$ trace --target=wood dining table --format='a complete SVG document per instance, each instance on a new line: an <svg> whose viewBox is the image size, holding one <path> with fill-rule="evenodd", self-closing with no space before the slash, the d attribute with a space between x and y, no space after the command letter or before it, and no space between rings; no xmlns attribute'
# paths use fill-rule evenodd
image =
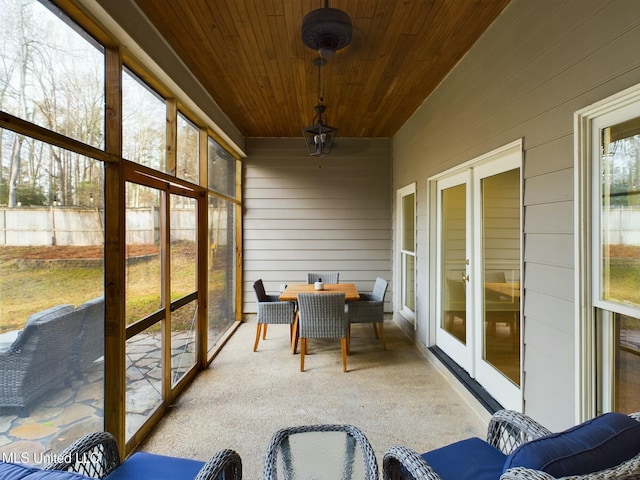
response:
<svg viewBox="0 0 640 480"><path fill-rule="evenodd" d="M288 285L280 295L279 298L280 301L297 301L299 293L314 293L318 294L335 293L345 293L345 301L357 301L360 297L359 293L355 284L351 283L324 284L323 289L321 290L316 289L314 284L308 284L296 284ZM296 354L299 335L299 330L298 326L299 320L299 312L296 311L294 322L291 348L292 354Z"/></svg>
<svg viewBox="0 0 640 480"><path fill-rule="evenodd" d="M495 293L511 297L513 299L519 299L520 295L520 282L519 281L515 282L485 282L484 285L485 288Z"/></svg>

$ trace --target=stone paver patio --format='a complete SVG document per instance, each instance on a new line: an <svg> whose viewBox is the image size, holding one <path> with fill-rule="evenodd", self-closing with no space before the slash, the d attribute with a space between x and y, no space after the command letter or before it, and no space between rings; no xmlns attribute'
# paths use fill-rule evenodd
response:
<svg viewBox="0 0 640 480"><path fill-rule="evenodd" d="M72 377L71 385L51 392L32 407L28 417L21 417L10 411L0 411L0 458L11 461L40 465L47 464L52 455L59 452L83 434L103 430L104 404L103 361L98 359L81 378ZM161 399L160 334L142 334L127 342L127 429L130 433L137 430ZM174 378L178 378L193 363L193 333L174 333L172 339L173 350L172 359Z"/></svg>

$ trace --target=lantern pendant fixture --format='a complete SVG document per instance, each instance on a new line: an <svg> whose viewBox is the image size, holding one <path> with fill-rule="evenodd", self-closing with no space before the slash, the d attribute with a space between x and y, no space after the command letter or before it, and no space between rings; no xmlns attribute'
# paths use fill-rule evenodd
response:
<svg viewBox="0 0 640 480"><path fill-rule="evenodd" d="M326 116L324 115L326 108L323 102L321 75L321 67L326 63L326 59L322 57L316 57L312 63L318 67L318 104L314 107L315 113L311 126L303 128L302 130L309 155L313 156L324 157L330 154L335 138L337 128L331 126L326 123Z"/></svg>
<svg viewBox="0 0 640 480"><path fill-rule="evenodd" d="M326 63L326 59L333 56L337 51L349 45L352 39L352 23L348 14L338 9L329 7L329 0L325 0L324 7L308 12L303 19L301 37L304 45L318 52L319 56L312 61L318 68L318 83L319 87L318 104L314 107L315 113L313 120L313 125L302 129L309 154L313 156L328 156L332 149L337 129L326 124L325 107L323 100L321 81L321 67Z"/></svg>

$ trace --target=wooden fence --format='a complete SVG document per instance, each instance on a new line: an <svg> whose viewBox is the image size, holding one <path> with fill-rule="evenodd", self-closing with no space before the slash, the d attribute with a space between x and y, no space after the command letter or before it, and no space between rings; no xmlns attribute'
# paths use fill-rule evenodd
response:
<svg viewBox="0 0 640 480"><path fill-rule="evenodd" d="M32 207L0 208L0 245L9 246L39 246L56 245L81 246L104 245L104 210L95 208L67 207L53 206L55 207ZM157 208L127 208L126 221L127 244L157 244L160 237L160 216ZM197 219L193 210L185 209L171 209L172 226L172 240L195 240L196 224ZM209 214L209 222L213 229L224 230L216 235L219 245L227 244L225 208L212 208Z"/></svg>

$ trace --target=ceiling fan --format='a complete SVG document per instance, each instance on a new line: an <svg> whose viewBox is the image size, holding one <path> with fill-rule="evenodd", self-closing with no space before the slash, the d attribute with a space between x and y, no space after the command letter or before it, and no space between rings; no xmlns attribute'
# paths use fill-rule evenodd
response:
<svg viewBox="0 0 640 480"><path fill-rule="evenodd" d="M329 7L329 1L325 0L325 6L307 13L303 19L302 28L302 40L305 45L314 50L316 50L321 57L325 58L333 56L336 52L350 44L353 36L352 22L348 14L341 10Z"/></svg>

